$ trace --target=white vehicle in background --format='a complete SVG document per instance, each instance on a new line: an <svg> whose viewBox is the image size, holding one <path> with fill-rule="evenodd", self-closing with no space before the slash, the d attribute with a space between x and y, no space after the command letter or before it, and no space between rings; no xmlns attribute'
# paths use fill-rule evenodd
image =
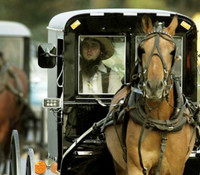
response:
<svg viewBox="0 0 200 175"><path fill-rule="evenodd" d="M29 105L33 112L33 117L25 119L27 123L26 124L27 134L27 138L23 138L22 152L27 152L27 145L32 145L36 150L41 151L40 149L43 149L42 152L45 153L44 149L46 148L46 144L45 138L47 137L43 131L46 127L44 122L45 118L44 109L43 111L41 106L42 102L42 99L46 97L46 86L47 88L46 82L47 80L46 71L41 69L37 64L37 58L36 54L37 52L36 48L37 48L36 42L32 41L31 36L31 32L29 28L23 24L18 22L10 21L0 21L0 52L8 63L9 64L13 64L19 68L25 71L29 81ZM12 144L12 149L19 148L18 144L19 142L17 135L19 135L15 131L13 138L16 144ZM19 153L14 161L20 163L20 160L18 159L21 155ZM0 169L0 175L1 173L1 167ZM14 169L14 167L10 167ZM15 172L15 170L12 171Z"/></svg>

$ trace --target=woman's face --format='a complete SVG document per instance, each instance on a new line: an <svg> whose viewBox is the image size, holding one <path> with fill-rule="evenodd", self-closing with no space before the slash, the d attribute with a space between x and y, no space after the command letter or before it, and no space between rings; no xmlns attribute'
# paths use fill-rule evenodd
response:
<svg viewBox="0 0 200 175"><path fill-rule="evenodd" d="M90 40L85 40L84 42L83 40L82 47L82 51L83 57L87 60L96 60L99 56L101 51L100 48L100 43L96 41Z"/></svg>

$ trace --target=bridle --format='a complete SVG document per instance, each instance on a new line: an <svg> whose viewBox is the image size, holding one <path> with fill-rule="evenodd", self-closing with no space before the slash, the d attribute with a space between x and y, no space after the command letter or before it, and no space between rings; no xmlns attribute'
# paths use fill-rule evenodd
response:
<svg viewBox="0 0 200 175"><path fill-rule="evenodd" d="M164 75L163 82L165 88L162 95L162 99L166 97L168 94L169 89L173 86L169 84L170 80L172 80L172 76L171 74L172 70L168 75L168 71L167 66L160 49L159 46L160 42L160 38L162 38L174 44L175 48L174 52L172 54L173 58L172 63L172 68L173 68L175 57L174 59L175 55L176 45L173 38L170 34L163 31L163 23L156 23L157 25L155 26L154 31L147 34L144 39L142 39L139 45L138 49L139 63L142 68L142 66L141 60L142 58L142 53L141 55L142 50L141 47L142 43L152 38L155 38L155 42L152 50L149 56L146 64L142 69L141 67L142 72L139 72L140 77L142 81L140 81L139 86L139 87L143 92L144 97L146 94L146 87L148 79L148 71L150 63L152 59L155 55L159 57L162 63L163 67L163 71ZM158 50L157 51L157 52L154 51Z"/></svg>
<svg viewBox="0 0 200 175"><path fill-rule="evenodd" d="M168 33L164 32L163 27L164 29L164 24L159 22L157 22L154 28L154 31L147 34L144 39L142 39L140 43L138 48L139 64L141 72L139 73L140 77L139 88L142 90L144 98L146 95L146 88L148 80L148 72L151 60L152 60L153 56L157 56L161 61L163 68L163 73L164 76L162 81L163 81L164 88L161 99L160 104L163 99L166 98L168 102L168 98L169 90L172 88L173 84L173 76L172 74L174 66L176 45L172 36ZM169 54L172 54L172 63L170 72L168 72L168 68L163 56L163 55L159 47L160 42L160 38L172 43L174 46L174 52ZM156 38L155 39L154 45L148 57L147 62L143 68L142 66L142 55L140 50L141 48L142 43L152 38ZM158 127L162 134L161 137L161 151L158 163L158 166L156 170L156 175L160 174L161 167L162 165L162 161L165 150L167 139L167 133L171 131L169 130L163 131L161 126L161 129ZM141 123L142 127L142 129L140 135L138 147L138 151L140 163L144 175L145 175L147 174L147 170L144 166L141 153L141 146L142 140L144 133L143 134L145 127L146 129L147 120L149 120L148 115L149 114L145 114L145 120ZM150 113L152 109L148 106L149 113ZM178 114L175 118L177 118L183 115ZM161 122L158 120L156 120L155 125L157 125L156 122ZM165 127L165 124L161 125ZM183 107L180 109L184 109ZM148 105L148 103L145 104Z"/></svg>

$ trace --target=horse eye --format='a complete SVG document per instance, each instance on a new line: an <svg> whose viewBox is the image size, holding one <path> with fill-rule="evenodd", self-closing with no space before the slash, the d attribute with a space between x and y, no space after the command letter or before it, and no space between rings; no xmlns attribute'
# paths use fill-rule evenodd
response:
<svg viewBox="0 0 200 175"><path fill-rule="evenodd" d="M170 54L170 56L171 54L174 58L176 50L175 49L171 51Z"/></svg>
<svg viewBox="0 0 200 175"><path fill-rule="evenodd" d="M138 48L138 57L141 58L143 56L141 55L145 53L144 47L143 49L140 45Z"/></svg>

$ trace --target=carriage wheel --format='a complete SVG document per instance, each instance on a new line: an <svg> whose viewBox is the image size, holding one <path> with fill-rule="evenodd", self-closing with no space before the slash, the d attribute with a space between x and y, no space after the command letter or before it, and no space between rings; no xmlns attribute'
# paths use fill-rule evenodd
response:
<svg viewBox="0 0 200 175"><path fill-rule="evenodd" d="M21 168L20 157L20 153L19 138L17 130L13 130L11 138L10 153L10 168L9 175L21 175Z"/></svg>
<svg viewBox="0 0 200 175"><path fill-rule="evenodd" d="M34 153L33 149L29 149L28 152L26 164L26 175L34 175L35 170L34 169Z"/></svg>

